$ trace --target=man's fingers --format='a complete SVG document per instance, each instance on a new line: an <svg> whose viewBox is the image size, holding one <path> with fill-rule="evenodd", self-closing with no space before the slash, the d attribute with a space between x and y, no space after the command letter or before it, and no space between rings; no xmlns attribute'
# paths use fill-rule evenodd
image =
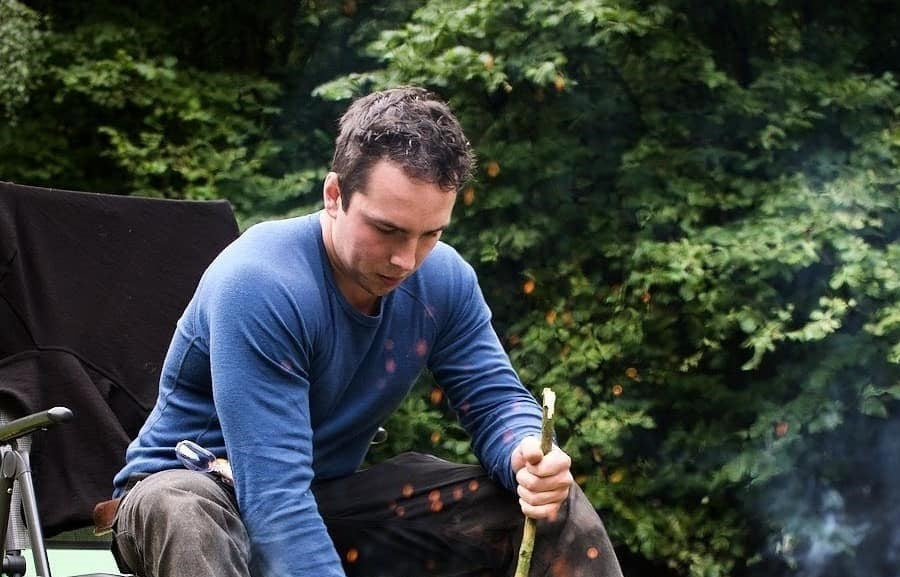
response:
<svg viewBox="0 0 900 577"><path fill-rule="evenodd" d="M558 515L561 506L561 502L557 502L544 505L532 505L520 499L520 506L522 511L525 516L536 520L547 519L551 521L556 519Z"/></svg>
<svg viewBox="0 0 900 577"><path fill-rule="evenodd" d="M540 477L548 477L553 476L562 472L568 472L571 465L571 460L569 456L554 445L552 450L545 455L539 451L535 454L531 454L523 455L525 459L524 468L533 475Z"/></svg>
<svg viewBox="0 0 900 577"><path fill-rule="evenodd" d="M568 497L571 485L573 481L571 473L567 468L563 470L554 469L555 473L542 477L535 474L531 471L533 465L527 465L520 470L516 476L518 484L517 489L521 510L525 516L536 519L550 519L555 518L560 506Z"/></svg>
<svg viewBox="0 0 900 577"><path fill-rule="evenodd" d="M536 519L555 519L561 505L569 496L571 476L561 475L551 481L545 478L533 478L524 480L531 486L530 480L535 482L536 491L521 483L517 486L517 490L521 510L525 516Z"/></svg>
<svg viewBox="0 0 900 577"><path fill-rule="evenodd" d="M521 497L524 490L529 495L533 494L548 493L563 491L567 493L573 480L571 473L567 470L556 472L555 474L544 477L538 476L534 474L526 468L522 468L516 476L517 484L517 490Z"/></svg>
<svg viewBox="0 0 900 577"><path fill-rule="evenodd" d="M522 441L519 447L520 452L525 462L529 464L535 464L540 463L544 456L539 439L535 437L525 437Z"/></svg>
<svg viewBox="0 0 900 577"><path fill-rule="evenodd" d="M569 491L569 484L564 484L552 489L536 492L529 489L521 485L517 486L517 493L520 497L520 501L535 507L563 502L568 497Z"/></svg>
<svg viewBox="0 0 900 577"><path fill-rule="evenodd" d="M520 506L525 516L536 519L554 519L558 513L560 506L568 497L573 478L570 470L571 458L555 445L550 452L544 455L540 447L540 440L535 437L527 437L522 440L514 453L513 460Z"/></svg>

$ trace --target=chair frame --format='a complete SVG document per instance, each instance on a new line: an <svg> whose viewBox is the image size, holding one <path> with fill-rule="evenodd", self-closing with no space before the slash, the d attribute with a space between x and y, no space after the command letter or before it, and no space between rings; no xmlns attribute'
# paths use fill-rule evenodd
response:
<svg viewBox="0 0 900 577"><path fill-rule="evenodd" d="M13 490L17 482L21 495L21 500L37 575L39 577L51 577L49 560L40 521L36 495L31 474L29 450L18 447L17 440L36 431L45 429L70 420L73 416L72 411L65 407L54 407L47 410L31 414L6 423L0 427L0 540L3 544L2 574L11 577L23 577L26 572L26 561L8 533ZM81 577L103 577L111 574L90 574Z"/></svg>

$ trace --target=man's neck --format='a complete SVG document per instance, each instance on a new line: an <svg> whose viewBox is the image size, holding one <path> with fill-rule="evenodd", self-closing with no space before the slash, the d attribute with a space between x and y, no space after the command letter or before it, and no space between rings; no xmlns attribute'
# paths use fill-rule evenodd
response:
<svg viewBox="0 0 900 577"><path fill-rule="evenodd" d="M331 219L324 210L320 215L320 220L323 242L327 259L338 289L344 298L353 308L366 315L373 316L379 314L381 298L371 294L355 284L341 269L337 264L332 236Z"/></svg>

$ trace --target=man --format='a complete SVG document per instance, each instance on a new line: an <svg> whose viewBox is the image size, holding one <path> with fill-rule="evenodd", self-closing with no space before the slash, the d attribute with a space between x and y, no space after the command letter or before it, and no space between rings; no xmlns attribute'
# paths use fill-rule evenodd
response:
<svg viewBox="0 0 900 577"><path fill-rule="evenodd" d="M544 457L539 446L541 410L517 378L495 334L472 268L439 239L450 220L458 188L470 177L473 161L467 140L448 106L423 89L401 88L372 94L353 103L341 120L332 169L324 183L324 209L316 214L251 227L210 265L179 322L163 367L158 402L127 452L126 465L115 478L116 495L125 495L117 512L114 551L123 568L146 576L241 577L341 576L507 575L514 567L524 514L541 521L531 575L622 575L602 523L572 479L569 457L556 447ZM408 393L419 372L431 369L471 437L482 467L454 465L426 455L406 454L363 471L358 471L375 432ZM180 440L192 440L231 462L233 485L215 476L182 468L173 448Z"/></svg>

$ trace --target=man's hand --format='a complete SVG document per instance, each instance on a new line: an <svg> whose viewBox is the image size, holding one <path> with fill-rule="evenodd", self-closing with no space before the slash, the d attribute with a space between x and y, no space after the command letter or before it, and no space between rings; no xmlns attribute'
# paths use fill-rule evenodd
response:
<svg viewBox="0 0 900 577"><path fill-rule="evenodd" d="M554 445L551 451L545 455L541 452L540 439L536 437L525 437L514 451L511 458L511 464L518 483L517 491L521 508L525 516L537 519L555 519L561 505L567 499L573 479L570 469L571 459L567 454Z"/></svg>

